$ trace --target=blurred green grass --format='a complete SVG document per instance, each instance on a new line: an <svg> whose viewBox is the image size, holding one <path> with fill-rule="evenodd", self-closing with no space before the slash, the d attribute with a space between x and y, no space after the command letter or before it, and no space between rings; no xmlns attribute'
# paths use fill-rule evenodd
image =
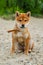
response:
<svg viewBox="0 0 43 65"><path fill-rule="evenodd" d="M6 19L14 19L14 16L12 15L14 15L16 11L23 12L25 12L30 11L32 16L37 17L43 17L43 0L0 0L0 17L2 17Z"/></svg>

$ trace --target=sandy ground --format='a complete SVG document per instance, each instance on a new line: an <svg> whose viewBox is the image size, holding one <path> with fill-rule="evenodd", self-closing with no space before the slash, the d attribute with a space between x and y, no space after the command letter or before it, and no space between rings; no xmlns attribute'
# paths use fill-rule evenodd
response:
<svg viewBox="0 0 43 65"><path fill-rule="evenodd" d="M31 17L30 24L29 23L29 28L32 38L34 41L35 45L33 51L26 56L24 53L19 53L17 52L13 54L15 55L11 55L10 52L11 45L12 41L11 43L12 38L11 40L11 34L13 33L7 33L7 30L12 29L13 29L15 22L11 20L4 20L0 18L0 65L43 65L43 19Z"/></svg>

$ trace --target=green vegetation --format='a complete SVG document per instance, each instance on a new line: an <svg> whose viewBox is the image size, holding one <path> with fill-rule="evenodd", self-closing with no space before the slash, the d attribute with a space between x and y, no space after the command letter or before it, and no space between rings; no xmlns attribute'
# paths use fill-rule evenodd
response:
<svg viewBox="0 0 43 65"><path fill-rule="evenodd" d="M16 10L17 12L17 10L21 12L24 12L31 11L33 17L34 16L41 16L42 15L43 17L43 0L0 0L0 16L5 15L3 16L7 15L7 16L15 13Z"/></svg>

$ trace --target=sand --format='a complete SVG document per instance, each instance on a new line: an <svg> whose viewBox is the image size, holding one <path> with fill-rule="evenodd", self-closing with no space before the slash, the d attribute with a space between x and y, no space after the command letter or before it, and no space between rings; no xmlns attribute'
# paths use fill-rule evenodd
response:
<svg viewBox="0 0 43 65"><path fill-rule="evenodd" d="M30 23L28 27L29 27L29 30L35 45L33 50L32 51L32 52L27 55L26 55L22 52L20 53L16 51L17 52L12 55L11 56L10 51L12 40L11 35L12 37L12 33L8 33L7 30L12 29L13 29L15 22L11 20L5 20L1 18L0 19L0 65L43 65L43 19L39 18L37 18L31 17Z"/></svg>

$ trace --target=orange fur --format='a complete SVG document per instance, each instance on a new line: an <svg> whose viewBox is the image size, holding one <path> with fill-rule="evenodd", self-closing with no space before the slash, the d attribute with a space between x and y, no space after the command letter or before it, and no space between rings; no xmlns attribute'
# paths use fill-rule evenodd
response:
<svg viewBox="0 0 43 65"><path fill-rule="evenodd" d="M16 25L15 28L13 30L10 30L8 32L12 32L12 48L11 48L11 52L13 53L15 51L15 41L17 41L17 42L22 44L22 42L24 42L24 45L25 45L24 52L25 54L28 54L29 49L33 49L34 46L34 44L32 44L32 47L30 48L30 40L31 40L30 32L29 34L28 27L26 27L22 29L22 28L19 27L19 25L22 25L22 24L25 25L28 24L29 21L30 20L30 13L18 13L17 11L15 19L16 21L15 21ZM17 24L17 23L19 23ZM18 24L20 24L18 25ZM16 28L16 29L15 29ZM19 30L19 31L18 31ZM32 43L33 43L33 42Z"/></svg>

